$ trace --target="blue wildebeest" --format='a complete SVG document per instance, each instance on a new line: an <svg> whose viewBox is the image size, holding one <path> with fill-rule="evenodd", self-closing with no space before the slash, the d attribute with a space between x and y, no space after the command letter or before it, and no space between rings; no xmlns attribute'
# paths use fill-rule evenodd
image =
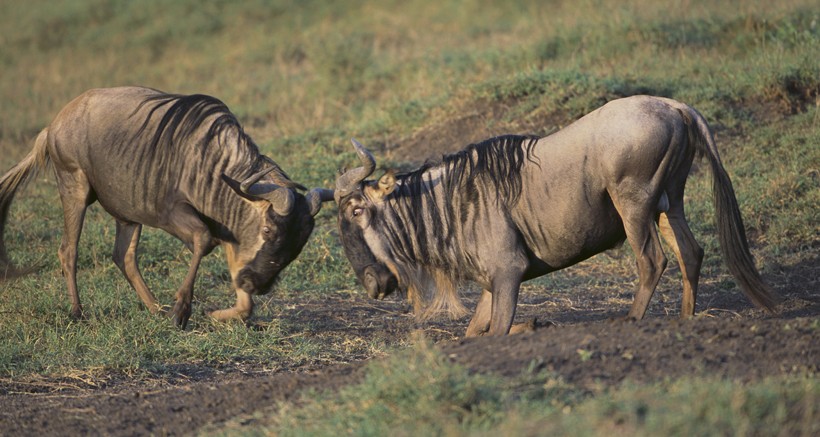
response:
<svg viewBox="0 0 820 437"><path fill-rule="evenodd" d="M758 306L772 311L778 299L760 277L750 253L733 187L720 159L713 136L704 118L695 109L671 99L637 96L612 101L552 135L543 138L511 136L493 138L446 157L440 163L398 176L388 172L375 181L364 180L374 172L375 161L370 152L353 140L362 165L343 173L337 180L335 194L342 243L356 273L372 297L383 297L398 288L404 290L417 309L462 311L455 289L461 281L473 281L484 288L466 333L470 336L486 334L503 335L510 332L521 282L569 266L628 241L637 259L639 282L628 317L641 320L667 263L657 230L676 254L683 276L682 317L693 316L703 252L690 231L684 215L684 187L695 155L706 155L713 174L717 229L726 264L746 295Z"/></svg>
<svg viewBox="0 0 820 437"><path fill-rule="evenodd" d="M69 103L37 137L32 151L0 179L0 268L7 277L23 272L10 264L2 237L10 205L16 191L34 177L37 169L53 163L64 214L64 232L58 254L67 283L74 317L83 315L76 283L78 241L87 207L96 201L117 220L113 259L151 313L161 312L160 305L143 280L137 264L137 249L143 224L162 229L180 239L193 252L189 272L177 292L173 312L175 323L184 329L190 317L194 282L202 258L223 243L237 298L234 307L210 313L219 320L248 318L253 310L252 295L267 293L281 270L298 255L310 235L322 200L332 200L329 190L316 189L304 196L296 190L305 188L291 181L275 162L263 155L224 103L206 95L173 95L140 86L89 90Z"/></svg>

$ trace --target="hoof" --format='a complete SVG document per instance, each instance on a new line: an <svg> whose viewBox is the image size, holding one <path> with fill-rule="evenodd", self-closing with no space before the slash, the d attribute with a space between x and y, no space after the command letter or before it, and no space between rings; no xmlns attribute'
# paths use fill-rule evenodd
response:
<svg viewBox="0 0 820 437"><path fill-rule="evenodd" d="M173 320L175 325L181 330L185 330L186 328L189 317L183 316L185 315L180 315L174 314Z"/></svg>
<svg viewBox="0 0 820 437"><path fill-rule="evenodd" d="M191 315L191 304L182 304L178 302L175 306L173 312L173 320L175 325L183 331L186 327L189 319Z"/></svg>
<svg viewBox="0 0 820 437"><path fill-rule="evenodd" d="M74 321L83 321L87 320L82 310L81 309L79 310L72 310L70 313L70 318Z"/></svg>
<svg viewBox="0 0 820 437"><path fill-rule="evenodd" d="M638 319L633 316L625 315L627 316L624 316L614 317L610 319L610 322L617 323L634 323L638 321Z"/></svg>
<svg viewBox="0 0 820 437"><path fill-rule="evenodd" d="M528 332L534 332L537 328L536 319L534 318L524 323L518 324L512 326L509 332L510 335Z"/></svg>

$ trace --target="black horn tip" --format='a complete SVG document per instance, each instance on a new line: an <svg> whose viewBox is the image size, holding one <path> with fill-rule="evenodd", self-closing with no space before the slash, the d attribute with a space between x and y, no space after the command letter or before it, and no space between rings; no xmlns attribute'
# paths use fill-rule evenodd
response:
<svg viewBox="0 0 820 437"><path fill-rule="evenodd" d="M334 200L334 191L332 190L321 188L315 188L310 190L310 191L306 196L309 206L311 215L314 216L321 210L322 204L324 202Z"/></svg>
<svg viewBox="0 0 820 437"><path fill-rule="evenodd" d="M337 178L336 185L336 195L342 197L355 189L358 184L372 174L376 166L375 158L363 145L353 138L350 139L355 148L358 156L362 165L346 172Z"/></svg>

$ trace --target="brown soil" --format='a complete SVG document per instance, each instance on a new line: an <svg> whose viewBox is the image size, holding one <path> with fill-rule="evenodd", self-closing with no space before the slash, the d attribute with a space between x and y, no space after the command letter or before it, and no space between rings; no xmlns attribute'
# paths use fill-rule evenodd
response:
<svg viewBox="0 0 820 437"><path fill-rule="evenodd" d="M438 161L443 155L455 152L469 144L479 142L497 136L512 133L545 136L572 122L576 118L573 114L559 113L537 113L524 117L514 117L515 102L493 101L494 102L475 103L453 110L459 115L443 116L440 121L428 124L409 135L391 142L365 145L376 155L377 161L380 165L384 163L398 164L401 170L410 170L429 160Z"/></svg>
<svg viewBox="0 0 820 437"><path fill-rule="evenodd" d="M767 315L753 308L737 290L727 291L704 279L695 320L678 320L678 283L666 278L654 298L646 318L638 323L619 320L631 304L630 278L609 279L613 272L591 270L585 263L575 268L599 285L552 292L536 286L524 286L519 302L517 322L538 319L535 332L500 338L461 339L468 319L418 322L409 313L406 304L397 300L371 301L362 295L333 294L321 299L283 299L273 296L268 304L276 308L289 308L280 315L282 323L295 331L309 329L319 342L378 342L388 346L406 344L411 332L421 330L453 361L476 372L516 375L524 371L548 370L570 383L595 392L627 381L650 382L685 376L705 376L752 382L769 376L817 374L820 363L820 262L816 259L798 265L773 267L765 275L785 298L777 316ZM142 378L135 381L125 375L110 375L90 381L83 378L0 380L0 435L182 435L238 418L252 424L254 412L271 410L277 402L293 400L306 389L333 390L361 379L368 354L359 352L289 367L275 372L261 373L241 368L217 369L192 365L175 369L176 377ZM395 161L415 161L438 156L460 145L500 133L490 131L487 120L503 118L503 106L490 112L464 116L437 130L419 132L398 146L386 146L384 150ZM508 131L538 133L520 125ZM475 292L464 297L468 304L475 304ZM665 278L676 277L672 261Z"/></svg>
<svg viewBox="0 0 820 437"><path fill-rule="evenodd" d="M548 370L568 382L594 392L627 381L650 382L685 376L705 376L749 382L776 375L817 375L820 365L820 299L815 278L803 284L805 289L787 297L777 318L765 315L735 294L721 298L715 293L704 293L702 302L712 302L693 320L682 321L674 315L663 314L673 303L653 304L650 315L639 323L617 319L627 311L628 305L610 302L612 297L593 290L572 291L573 295L547 294L539 288L525 288L520 299L518 322L538 319L536 331L503 338L459 339L467 320L416 322L400 301L372 302L363 297L332 296L324 299L275 300L271 303L292 309L284 314L288 326L309 326L316 335L355 341L392 338L392 345L407 339L410 333L421 329L452 361L475 371L514 376L526 371ZM100 382L66 379L58 380L0 381L0 427L3 435L183 435L230 420L247 418L245 423L252 423L253 412L272 410L277 402L293 400L305 389L332 390L361 380L364 361L339 364L345 356L328 365L317 362L273 373L191 367L177 369L179 377L136 381L115 374Z"/></svg>

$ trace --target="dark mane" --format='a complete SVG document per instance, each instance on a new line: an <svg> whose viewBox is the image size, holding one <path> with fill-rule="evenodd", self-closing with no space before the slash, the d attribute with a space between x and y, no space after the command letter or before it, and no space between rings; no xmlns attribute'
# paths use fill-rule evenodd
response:
<svg viewBox="0 0 820 437"><path fill-rule="evenodd" d="M521 192L521 177L520 170L525 160L538 164L532 157L532 148L539 138L535 136L507 135L488 139L482 142L473 144L458 152L444 157L442 163L445 167L449 179L447 196L456 194L453 190L459 187L468 187L476 183L476 179L480 178L494 186L499 194L498 200L504 199L507 204L512 204L516 203Z"/></svg>
<svg viewBox="0 0 820 437"><path fill-rule="evenodd" d="M538 164L532 154L532 150L538 139L536 136L504 135L469 145L459 152L444 156L440 163L427 163L417 170L397 176L397 190L392 196L396 201L391 203L393 212L402 218L407 228L399 231L385 227L399 256L409 261L436 251L437 247L428 247L428 231L439 235L447 245L456 244L457 223L460 215L459 205L477 199L479 189L497 193L495 202L513 206L521 195L521 168L526 160ZM430 174L437 170L441 171L441 179L432 179ZM442 200L446 200L444 208L435 207ZM433 189L438 183L442 186L441 190ZM412 238L415 244L410 244L406 238Z"/></svg>
<svg viewBox="0 0 820 437"><path fill-rule="evenodd" d="M170 105L156 126L153 138L149 145L152 150L158 147L169 147L176 140L185 139L195 132L208 118L214 115L219 115L211 124L207 133L201 142L208 143L226 128L235 128L241 139L249 141L250 139L244 132L239 122L226 105L218 99L210 96L199 94L189 95L167 94L160 94L147 98L135 111L139 111L143 106L154 103L149 113L136 135L141 136L149 124L155 112L161 108Z"/></svg>
<svg viewBox="0 0 820 437"><path fill-rule="evenodd" d="M186 95L162 93L148 97L137 107L132 115L138 112L147 105L151 105L150 109L135 137L139 137L153 130L153 136L145 152L155 156L161 150L167 150L188 139L212 117L217 116L210 122L207 133L201 138L197 139L196 152L200 153L204 163L208 162L207 157L209 150L207 146L212 140L220 138L220 134L230 129L235 130L243 149L249 160L245 161L250 165L248 172L255 172L265 167L275 167L272 175L278 184L304 190L303 186L292 181L276 162L260 153L257 146L245 132L238 120L225 103L214 97L202 94ZM156 123L151 123L155 113L163 107L168 108Z"/></svg>
<svg viewBox="0 0 820 437"><path fill-rule="evenodd" d="M498 194L497 201L510 205L516 204L521 192L521 168L526 160L539 165L533 158L532 150L539 137L528 135L505 135L488 139L478 143L470 144L460 151L444 156L440 163L428 162L417 170L396 176L400 183L400 196L414 202L421 202L422 194L434 196L431 183L427 178L431 170L440 168L443 175L440 182L444 187L444 194L452 200L453 196L468 194L475 189L476 184L483 183L491 184ZM420 210L421 204L415 204L413 209Z"/></svg>

